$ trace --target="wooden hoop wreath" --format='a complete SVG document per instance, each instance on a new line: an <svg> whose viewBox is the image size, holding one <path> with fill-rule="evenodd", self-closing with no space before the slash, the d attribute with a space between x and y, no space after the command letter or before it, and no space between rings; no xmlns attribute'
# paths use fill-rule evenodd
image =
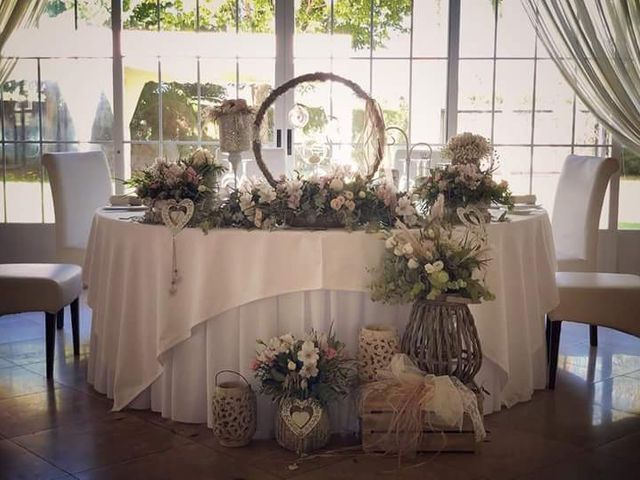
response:
<svg viewBox="0 0 640 480"><path fill-rule="evenodd" d="M376 101L372 98L358 85L354 82L338 75L326 72L316 72L298 76L284 83L272 91L268 97L264 100L256 114L253 126L253 137L252 148L257 164L264 175L268 183L275 188L278 183L274 178L264 162L262 155L262 146L259 133L263 119L268 109L280 95L302 83L309 82L321 82L332 81L343 84L352 90L358 98L365 100L367 109L372 112L373 126L377 134L375 149L375 159L370 171L365 178L366 182L370 182L378 169L383 158L386 143L385 138L385 125L381 110Z"/></svg>

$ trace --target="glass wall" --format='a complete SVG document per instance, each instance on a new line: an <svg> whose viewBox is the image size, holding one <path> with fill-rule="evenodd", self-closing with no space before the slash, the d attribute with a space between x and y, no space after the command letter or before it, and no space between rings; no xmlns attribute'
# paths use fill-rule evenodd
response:
<svg viewBox="0 0 640 480"><path fill-rule="evenodd" d="M110 1L49 0L36 28L14 32L4 51L2 56L18 58L17 64L6 82L0 86L0 100L2 179L0 206L0 220L7 222L54 222L50 188L41 164L41 154L53 151L76 151L102 149L113 164L112 126L113 122L112 51Z"/></svg>
<svg viewBox="0 0 640 480"><path fill-rule="evenodd" d="M604 129L575 96L536 37L536 33L519 1L504 0L500 2L461 0L459 81L458 96L458 131L470 131L480 133L491 139L498 154L498 175L508 180L514 193L521 194L534 193L545 208L552 209L558 179L564 159L568 154L603 155L610 154L611 141ZM602 226L606 226L607 208L603 208Z"/></svg>
<svg viewBox="0 0 640 480"><path fill-rule="evenodd" d="M128 0L122 2L122 56L124 85L112 87L111 0L50 0L37 28L16 32L3 55L18 58L17 66L0 90L2 181L0 188L0 222L52 222L51 194L39 160L42 152L102 149L113 163L113 124L121 118L124 129L124 170L140 168L159 156L177 158L199 144L215 148L219 137L209 111L226 98L243 98L253 105L259 105L275 85L304 72L330 71L355 81L380 102L387 125L405 129L412 143L427 142L436 149L446 140L448 94L457 100L457 130L478 132L493 140L499 155L498 175L510 181L514 193L536 193L541 204L551 209L563 158L570 153L604 155L610 151L610 141L602 127L573 94L538 41L519 0L460 0L460 17L449 19L449 0ZM269 143L276 144L275 130L293 129L293 168L309 168L309 152L325 152L328 144L334 160L350 162L363 122L363 103L339 84L317 84L297 89L277 103L267 117ZM620 223L627 229L640 223L631 206L637 203L635 158L626 153L624 175L620 190ZM449 24L460 25L458 83L447 86L447 73L454 61L450 55ZM401 138L394 135L396 143L387 150L387 165L402 171L405 148ZM287 114L295 105L302 105L310 116L305 126L290 125ZM114 94L122 97L123 112L113 112Z"/></svg>

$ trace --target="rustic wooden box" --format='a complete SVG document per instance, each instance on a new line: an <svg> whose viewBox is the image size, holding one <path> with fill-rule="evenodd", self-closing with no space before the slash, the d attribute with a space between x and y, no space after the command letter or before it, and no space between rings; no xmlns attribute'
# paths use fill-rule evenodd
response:
<svg viewBox="0 0 640 480"><path fill-rule="evenodd" d="M392 452L396 450L393 439L386 438L393 411L378 393L371 393L366 396L361 413L361 433L363 450L368 453L379 452ZM417 450L419 452L468 452L475 453L477 445L470 418L465 414L461 431L450 427L440 427L435 424L425 424L422 438Z"/></svg>

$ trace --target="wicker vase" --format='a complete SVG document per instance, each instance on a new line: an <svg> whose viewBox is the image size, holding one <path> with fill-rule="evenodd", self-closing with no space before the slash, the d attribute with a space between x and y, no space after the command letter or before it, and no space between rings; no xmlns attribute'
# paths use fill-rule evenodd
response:
<svg viewBox="0 0 640 480"><path fill-rule="evenodd" d="M473 317L466 303L457 303L449 301L418 301L413 304L410 316L410 320L402 338L401 349L425 372L437 375L448 375L457 377L465 384L472 382L482 363L482 354L481 347Z"/></svg>
<svg viewBox="0 0 640 480"><path fill-rule="evenodd" d="M398 353L400 341L396 330L394 327L382 325L372 325L361 328L358 340L358 373L360 382L364 383L376 381L378 372L380 370L388 367L394 354Z"/></svg>
<svg viewBox="0 0 640 480"><path fill-rule="evenodd" d="M213 432L220 444L226 447L239 447L247 445L255 434L257 421L257 403L255 394L245 377L238 373L230 370L220 370L215 377L215 389L212 399ZM218 376L222 373L231 373L240 377L244 382L233 381L218 383Z"/></svg>
<svg viewBox="0 0 640 480"><path fill-rule="evenodd" d="M308 453L323 447L327 444L330 436L330 425L328 412L326 408L313 398L304 400L292 399L285 399L279 402L275 418L275 434L277 443L285 449L301 454Z"/></svg>

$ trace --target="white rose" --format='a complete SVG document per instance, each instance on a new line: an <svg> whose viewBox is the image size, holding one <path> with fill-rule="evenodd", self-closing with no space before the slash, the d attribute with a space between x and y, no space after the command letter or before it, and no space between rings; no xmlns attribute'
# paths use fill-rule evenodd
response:
<svg viewBox="0 0 640 480"><path fill-rule="evenodd" d="M427 273L430 274L435 272L436 271L434 267L431 263L427 263L424 268Z"/></svg>
<svg viewBox="0 0 640 480"><path fill-rule="evenodd" d="M392 236L388 238L387 238L385 242L385 247L388 249L393 249L396 247L397 243L396 238Z"/></svg>
<svg viewBox="0 0 640 480"><path fill-rule="evenodd" d="M347 200L345 203L346 206L349 211L353 211L355 208L355 202L352 200Z"/></svg>
<svg viewBox="0 0 640 480"><path fill-rule="evenodd" d="M406 243L402 248L403 254L408 255L414 254L413 253L414 249L410 243Z"/></svg>
<svg viewBox="0 0 640 480"><path fill-rule="evenodd" d="M441 271L444 267L444 265L442 261L439 260L433 263L433 267L435 272Z"/></svg>
<svg viewBox="0 0 640 480"><path fill-rule="evenodd" d="M398 246L394 248L394 255L399 256L397 257L404 256L404 255L403 251L401 247Z"/></svg>
<svg viewBox="0 0 640 480"><path fill-rule="evenodd" d="M414 258L410 258L408 262L408 267L411 269L417 269L420 265Z"/></svg>
<svg viewBox="0 0 640 480"><path fill-rule="evenodd" d="M344 187L344 184L342 180L338 178L333 178L335 179L332 179L329 186L332 191L338 192L342 191Z"/></svg>
<svg viewBox="0 0 640 480"><path fill-rule="evenodd" d="M353 192L350 191L346 191L344 194L344 195L347 200L351 200L355 197L354 196Z"/></svg>
<svg viewBox="0 0 640 480"><path fill-rule="evenodd" d="M265 204L269 204L276 199L276 192L271 186L267 185L260 185L258 192L259 198L259 202Z"/></svg>
<svg viewBox="0 0 640 480"><path fill-rule="evenodd" d="M364 191L360 191L358 194L358 196L361 200L362 199L366 198L366 193Z"/></svg>
<svg viewBox="0 0 640 480"><path fill-rule="evenodd" d="M204 185L199 185L198 187L198 191L202 193L207 191L207 187Z"/></svg>
<svg viewBox="0 0 640 480"><path fill-rule="evenodd" d="M244 211L252 207L254 204L252 197L252 194L248 192L243 192L245 193L240 194L239 203L241 210Z"/></svg>
<svg viewBox="0 0 640 480"><path fill-rule="evenodd" d="M297 367L296 363L290 360L289 359L287 366L289 371L295 371Z"/></svg>

